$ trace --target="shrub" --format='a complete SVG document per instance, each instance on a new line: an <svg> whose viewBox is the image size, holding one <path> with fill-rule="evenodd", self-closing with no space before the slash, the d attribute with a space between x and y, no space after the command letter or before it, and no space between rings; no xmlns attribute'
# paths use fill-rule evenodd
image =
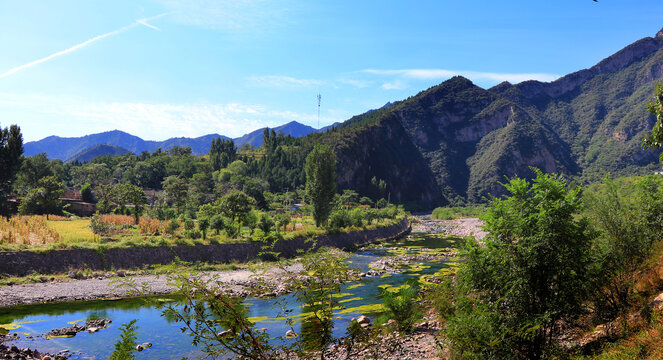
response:
<svg viewBox="0 0 663 360"><path fill-rule="evenodd" d="M591 266L590 247L593 237L584 218L576 216L581 206L578 188L569 190L562 176L544 174L535 168L537 176L532 182L514 177L505 186L510 195L502 199L493 198L483 217L488 234L481 244L470 238L464 251L464 260L458 269L456 308L446 330L453 351L467 358L541 358L554 344L554 340L561 330L560 324L568 322L580 314L591 284Z"/></svg>
<svg viewBox="0 0 663 360"><path fill-rule="evenodd" d="M171 219L168 223L166 227L166 232L171 235L174 235L177 230L178 230L180 226L179 222L175 219Z"/></svg>
<svg viewBox="0 0 663 360"><path fill-rule="evenodd" d="M135 324L137 320L134 319L128 323L123 324L120 328L121 333L120 338L115 344L114 350L109 359L114 360L131 360L135 359L134 351L136 351L137 341L136 343L137 338L136 333L138 328Z"/></svg>
<svg viewBox="0 0 663 360"><path fill-rule="evenodd" d="M274 222L267 213L263 213L260 218L258 225L258 228L266 235L269 233L274 225Z"/></svg>
<svg viewBox="0 0 663 360"><path fill-rule="evenodd" d="M101 235L108 235L113 227L108 223L102 221L101 215L96 214L94 215L93 215L90 221L90 228L94 234Z"/></svg>
<svg viewBox="0 0 663 360"><path fill-rule="evenodd" d="M186 218L184 221L184 229L188 231L190 231L194 229L195 227L195 222L190 218Z"/></svg>
<svg viewBox="0 0 663 360"><path fill-rule="evenodd" d="M424 314L419 310L419 305L416 301L418 293L414 282L408 282L396 291L388 289L381 289L380 297L382 298L382 305L384 310L383 317L378 321L383 322L389 319L395 319L398 330L402 332L408 332L412 330L416 321L420 320Z"/></svg>

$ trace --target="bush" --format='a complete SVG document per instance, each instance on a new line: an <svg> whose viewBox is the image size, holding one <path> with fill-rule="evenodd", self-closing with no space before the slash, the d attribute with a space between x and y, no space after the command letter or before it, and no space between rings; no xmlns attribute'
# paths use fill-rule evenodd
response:
<svg viewBox="0 0 663 360"><path fill-rule="evenodd" d="M171 235L174 235L177 230L178 230L180 226L179 222L175 219L171 219L168 223L166 227L166 232Z"/></svg>
<svg viewBox="0 0 663 360"><path fill-rule="evenodd" d="M423 314L419 309L419 305L416 300L418 293L415 282L409 281L396 291L388 289L381 289L380 297L382 298L382 303L384 311L383 316L379 321L383 322L393 318L396 322L398 330L402 332L408 332L412 330L415 323L422 318Z"/></svg>
<svg viewBox="0 0 663 360"><path fill-rule="evenodd" d="M600 234L594 246L596 267L597 293L595 299L595 321L604 322L612 320L627 310L632 299L630 293L634 279L633 274L651 253L655 241L659 240L663 223L663 183L657 177L648 176L639 178L624 178L615 180L605 177L601 184L596 184L585 190L586 213Z"/></svg>
<svg viewBox="0 0 663 360"><path fill-rule="evenodd" d="M338 230L352 225L352 220L347 210L338 210L332 214L329 220L328 225L329 230Z"/></svg>
<svg viewBox="0 0 663 360"><path fill-rule="evenodd" d="M111 232L112 226L106 222L102 221L101 216L98 214L94 214L96 215L93 215L90 221L90 228L94 234L101 235L107 235Z"/></svg>
<svg viewBox="0 0 663 360"><path fill-rule="evenodd" d="M186 218L184 221L184 228L186 231L190 231L194 229L195 227L195 222L190 218Z"/></svg>
<svg viewBox="0 0 663 360"><path fill-rule="evenodd" d="M581 313L591 285L591 265L590 248L593 238L585 219L576 215L581 206L578 189L567 189L565 180L561 176L544 174L535 168L537 176L532 182L514 177L505 186L510 195L502 199L493 198L483 218L488 232L483 245L470 238L464 251L464 260L458 269L455 311L450 317L446 331L451 343L452 351L466 358L541 358L552 346L561 329L560 323L568 323Z"/></svg>

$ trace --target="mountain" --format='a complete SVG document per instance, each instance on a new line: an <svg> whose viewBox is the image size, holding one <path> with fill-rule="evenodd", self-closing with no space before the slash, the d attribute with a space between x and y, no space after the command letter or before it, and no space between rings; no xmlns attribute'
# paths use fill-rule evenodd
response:
<svg viewBox="0 0 663 360"><path fill-rule="evenodd" d="M490 194L499 195L504 191L500 183L508 176L533 177L531 166L550 172L559 172L580 182L592 181L607 173L615 175L651 173L660 166L658 159L660 151L643 150L640 146L641 139L651 128L655 120L647 111L645 105L652 96L656 82L663 81L663 30L654 37L648 37L634 43L590 68L573 73L552 82L527 81L515 85L506 82L489 89L480 88L464 77L455 77L407 99L354 117L326 133L330 144L344 136L356 139L335 146L337 153L353 153L355 158L339 159L339 168L354 174L370 169L368 173L353 180L360 187L368 182L370 173L380 173L391 193L405 193L413 186L423 195L409 194L406 200L431 207L439 192L439 203L479 202ZM400 140L403 146L416 148L416 156L408 151L407 158L391 147L379 148L385 132L401 131L394 122L401 126L406 139ZM426 186L427 182L411 176L404 183L402 175L415 166L424 178L432 174L436 190ZM360 157L361 150L372 148L372 156ZM421 170L422 160L427 171Z"/></svg>
<svg viewBox="0 0 663 360"><path fill-rule="evenodd" d="M176 146L192 148L192 154L201 155L208 152L212 140L218 138L228 139L228 137L216 134L211 134L195 138L173 138L162 141L154 141L144 140L139 137L117 130L88 135L81 137L66 137L50 136L41 140L24 144L24 152L25 156L30 156L45 152L50 159L59 159L66 160L71 158L83 151L97 145L110 145L119 147L131 152L138 154L144 151L152 152L159 148L166 150Z"/></svg>
<svg viewBox="0 0 663 360"><path fill-rule="evenodd" d="M289 135L297 138L305 136L316 131L316 129L310 126L299 123L295 121L290 122L272 129L278 134L281 133L286 136ZM233 139L235 144L238 148L248 144L256 148L261 146L263 142L263 133L266 128L261 128L237 138Z"/></svg>
<svg viewBox="0 0 663 360"><path fill-rule="evenodd" d="M41 153L46 153L49 159L70 159L86 149L102 144L116 146L126 149L131 152L138 154L144 151L152 152L159 148L167 150L175 146L191 148L194 155L203 155L208 153L212 140L218 138L231 139L225 136L217 134L210 134L195 138L180 137L159 141L144 140L139 137L117 130L77 137L66 137L50 136L38 141L24 143L24 156L31 156ZM315 128L293 121L274 128L275 132L299 138L314 132L327 130L328 127L317 130ZM247 143L255 147L262 145L262 135L265 128L261 128L236 139L233 139L238 148Z"/></svg>
<svg viewBox="0 0 663 360"><path fill-rule="evenodd" d="M121 156L131 152L123 148L116 146L103 144L99 144L89 148L75 155L66 161L71 162L88 162L96 157L101 156Z"/></svg>

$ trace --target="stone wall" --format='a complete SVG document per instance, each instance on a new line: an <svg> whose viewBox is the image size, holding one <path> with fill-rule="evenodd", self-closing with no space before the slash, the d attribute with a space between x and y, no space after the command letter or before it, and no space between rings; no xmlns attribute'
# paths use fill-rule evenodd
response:
<svg viewBox="0 0 663 360"><path fill-rule="evenodd" d="M10 252L0 252L0 273L15 276L24 276L33 273L63 273L73 269L89 269L93 270L126 269L156 264L171 264L176 258L189 262L208 262L225 263L234 261L243 262L258 257L265 243L259 242L246 243L164 247L152 247L113 249L103 252L82 249L62 250L55 250L43 253L36 253L28 251ZM395 238L403 235L411 229L407 218L400 223L384 228L320 236L316 237L317 246L327 246L345 249L366 244L380 240ZM299 249L306 251L314 244L303 237L290 240L277 242L273 250L280 253L282 257L292 257L297 255Z"/></svg>

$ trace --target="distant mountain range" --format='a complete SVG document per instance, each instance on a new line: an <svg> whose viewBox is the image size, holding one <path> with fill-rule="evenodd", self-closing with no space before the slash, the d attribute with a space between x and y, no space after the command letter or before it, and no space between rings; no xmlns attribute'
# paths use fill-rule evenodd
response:
<svg viewBox="0 0 663 360"><path fill-rule="evenodd" d="M89 161L91 154L102 155L121 155L127 152L132 152L138 154L144 151L152 152L160 148L164 151L175 146L184 147L190 147L194 155L202 155L208 153L212 140L217 138L228 139L231 138L218 134L210 134L195 138L178 137L160 141L144 140L138 137L119 130L105 132L78 137L68 137L50 136L38 141L24 143L24 156L31 156L45 152L49 159ZM293 121L273 129L277 132L296 137L301 137L317 131L323 131L336 124L316 130L315 128ZM256 147L262 146L262 136L264 128L252 132L241 137L234 139L236 145L240 147L246 144ZM98 145L109 145L104 147Z"/></svg>

